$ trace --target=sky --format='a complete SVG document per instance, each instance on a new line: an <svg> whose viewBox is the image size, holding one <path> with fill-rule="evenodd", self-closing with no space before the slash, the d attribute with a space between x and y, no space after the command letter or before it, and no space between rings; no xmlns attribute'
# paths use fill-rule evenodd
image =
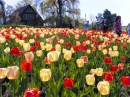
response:
<svg viewBox="0 0 130 97"><path fill-rule="evenodd" d="M94 16L94 17L97 16L98 13L103 13L105 9L109 9L107 10L111 11L111 14L117 13L116 14L121 16L122 21L122 25L126 26L130 21L130 15L129 8L130 10L129 4L130 6L130 0L79 0L80 4L79 2L79 6L81 13L81 18L84 18L85 20L85 13L86 15L86 20L90 21L91 23L91 18L89 17ZM18 1L21 1L19 0L2 0L5 1L6 4L14 6Z"/></svg>

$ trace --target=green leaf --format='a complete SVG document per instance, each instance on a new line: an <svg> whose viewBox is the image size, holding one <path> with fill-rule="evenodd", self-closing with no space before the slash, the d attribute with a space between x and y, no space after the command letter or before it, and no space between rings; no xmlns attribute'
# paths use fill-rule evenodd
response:
<svg viewBox="0 0 130 97"><path fill-rule="evenodd" d="M84 91L83 90L80 94L80 97L82 97L86 95L89 95L87 94L91 92L91 87L86 88Z"/></svg>

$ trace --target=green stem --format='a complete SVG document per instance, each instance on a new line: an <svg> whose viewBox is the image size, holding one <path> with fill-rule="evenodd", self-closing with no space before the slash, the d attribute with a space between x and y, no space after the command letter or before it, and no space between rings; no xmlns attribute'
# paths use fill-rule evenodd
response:
<svg viewBox="0 0 130 97"><path fill-rule="evenodd" d="M126 97L128 96L128 87L126 87L125 94Z"/></svg>
<svg viewBox="0 0 130 97"><path fill-rule="evenodd" d="M15 97L15 85L14 80L9 80L11 81L12 93L12 97Z"/></svg>
<svg viewBox="0 0 130 97"><path fill-rule="evenodd" d="M2 81L0 81L0 97L2 97Z"/></svg>
<svg viewBox="0 0 130 97"><path fill-rule="evenodd" d="M70 89L68 89L68 97L71 97L70 93Z"/></svg>

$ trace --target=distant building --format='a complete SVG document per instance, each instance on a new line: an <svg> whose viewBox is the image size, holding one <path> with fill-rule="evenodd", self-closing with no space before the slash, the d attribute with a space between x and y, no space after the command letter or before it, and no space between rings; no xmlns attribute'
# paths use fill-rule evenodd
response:
<svg viewBox="0 0 130 97"><path fill-rule="evenodd" d="M0 25L6 24L5 23L5 7L4 9L5 2L2 0L0 0Z"/></svg>
<svg viewBox="0 0 130 97"><path fill-rule="evenodd" d="M40 25L38 24L40 20L41 22L42 20L42 18L41 17L36 10L33 9L31 5L27 5L27 6L22 7L14 11L15 15L14 13L15 17L17 16L21 17L20 18L19 22L20 21L19 23L21 24L35 26ZM17 20L16 18L14 22L13 20L14 23L18 21Z"/></svg>

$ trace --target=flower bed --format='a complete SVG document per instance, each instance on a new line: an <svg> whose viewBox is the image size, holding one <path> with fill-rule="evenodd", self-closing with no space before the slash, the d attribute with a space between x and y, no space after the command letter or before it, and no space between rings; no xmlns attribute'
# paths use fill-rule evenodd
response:
<svg viewBox="0 0 130 97"><path fill-rule="evenodd" d="M111 31L109 31L104 35L101 31L91 30L93 31L88 31L77 29L72 29L44 28L8 28L6 29L0 29L0 64L1 62L0 69L0 87L2 88L3 85L6 86L8 93L5 95L9 95L12 97L45 97L43 96L50 97L84 97L88 96L93 97L100 97L104 96L109 97L119 97L121 94L121 90L124 85L125 88L125 92L123 92L123 95L128 96L129 86L130 86L129 65L130 43L130 39L126 33L127 32L122 33L121 37L119 37ZM2 97L2 89L0 89L0 93L1 97Z"/></svg>

